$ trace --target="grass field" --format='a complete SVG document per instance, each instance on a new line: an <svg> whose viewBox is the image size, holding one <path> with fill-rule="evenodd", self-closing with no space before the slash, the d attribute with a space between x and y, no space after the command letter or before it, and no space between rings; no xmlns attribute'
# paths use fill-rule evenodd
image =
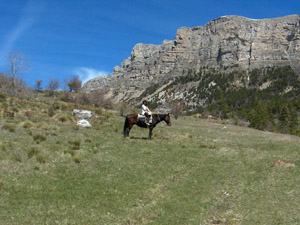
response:
<svg viewBox="0 0 300 225"><path fill-rule="evenodd" d="M171 128L162 123L153 130L153 140L147 140L148 133L146 129L134 127L130 134L131 138L124 139L122 134L124 118L111 111L93 109L99 114L91 120L92 128L77 128L76 119L71 114L74 106L66 103L41 101L17 101L12 104L3 101L0 107L16 112L13 118L1 115L0 120L0 224L159 224L300 224L300 137L264 132L247 128L228 125L224 123L200 119L192 116L173 119Z"/></svg>

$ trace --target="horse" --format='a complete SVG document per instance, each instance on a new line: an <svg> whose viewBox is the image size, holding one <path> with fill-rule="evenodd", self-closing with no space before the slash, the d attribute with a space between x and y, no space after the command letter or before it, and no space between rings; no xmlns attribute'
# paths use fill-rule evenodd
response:
<svg viewBox="0 0 300 225"><path fill-rule="evenodd" d="M146 124L145 121L139 120L138 115L139 114L130 114L125 117L124 131L124 138L129 137L129 133L133 125L136 125L143 128L149 128L149 134L148 139L151 139L152 133L153 128L159 123L163 121L165 121L168 126L171 126L171 122L170 115L168 114L152 114L152 123L149 125Z"/></svg>

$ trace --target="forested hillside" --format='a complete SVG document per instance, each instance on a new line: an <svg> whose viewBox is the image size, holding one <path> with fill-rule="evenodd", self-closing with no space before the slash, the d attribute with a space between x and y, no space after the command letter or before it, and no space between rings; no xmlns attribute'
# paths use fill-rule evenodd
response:
<svg viewBox="0 0 300 225"><path fill-rule="evenodd" d="M250 72L240 71L234 71L229 73L217 71L215 69L203 68L197 73L190 70L181 76L177 77L164 88L164 96L161 93L155 94L156 89L146 89L147 94L152 94L153 107L158 106L162 100L174 97L174 93L183 93L182 99L182 103L190 103L181 109L193 112L208 113L221 119L226 119L245 120L250 122L250 126L258 129L295 134L299 135L299 124L298 120L300 109L300 82L299 75L289 66L284 67L274 67L262 69L255 69ZM151 87L158 87L154 85Z"/></svg>

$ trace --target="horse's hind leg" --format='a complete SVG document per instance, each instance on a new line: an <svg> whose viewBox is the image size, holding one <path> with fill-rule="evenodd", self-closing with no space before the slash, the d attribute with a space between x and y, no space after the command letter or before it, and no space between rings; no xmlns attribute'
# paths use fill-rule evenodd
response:
<svg viewBox="0 0 300 225"><path fill-rule="evenodd" d="M132 127L132 125L128 125L130 126L124 128L124 138L129 137L129 134Z"/></svg>
<svg viewBox="0 0 300 225"><path fill-rule="evenodd" d="M126 129L125 127L124 134L124 138L129 137L130 128L128 126Z"/></svg>
<svg viewBox="0 0 300 225"><path fill-rule="evenodd" d="M128 115L125 120L124 129L123 133L124 131L124 138L128 137L129 135L129 134L131 127L129 126L131 126L129 122Z"/></svg>

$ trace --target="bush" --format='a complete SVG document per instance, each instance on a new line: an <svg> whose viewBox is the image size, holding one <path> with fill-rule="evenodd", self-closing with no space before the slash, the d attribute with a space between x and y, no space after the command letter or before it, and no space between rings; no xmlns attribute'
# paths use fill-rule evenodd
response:
<svg viewBox="0 0 300 225"><path fill-rule="evenodd" d="M49 107L48 111L48 115L49 117L53 117L55 114L54 108L53 107Z"/></svg>
<svg viewBox="0 0 300 225"><path fill-rule="evenodd" d="M33 136L33 140L37 143L39 143L43 141L46 141L46 137L42 135L38 134L38 135Z"/></svg>
<svg viewBox="0 0 300 225"><path fill-rule="evenodd" d="M73 150L79 150L80 149L81 141L79 140L73 141L69 140L68 142L70 146Z"/></svg>
<svg viewBox="0 0 300 225"><path fill-rule="evenodd" d="M30 128L34 128L35 126L35 124L30 121L26 121L23 125L23 128L27 129Z"/></svg>
<svg viewBox="0 0 300 225"><path fill-rule="evenodd" d="M39 150L35 149L37 148L32 147L29 151L27 155L29 160L31 158L35 155L38 155L39 154Z"/></svg>
<svg viewBox="0 0 300 225"><path fill-rule="evenodd" d="M85 140L85 142L90 143L92 142L92 139L88 138Z"/></svg>
<svg viewBox="0 0 300 225"><path fill-rule="evenodd" d="M2 93L0 93L0 102L6 102L6 95Z"/></svg>
<svg viewBox="0 0 300 225"><path fill-rule="evenodd" d="M58 102L54 102L52 106L52 108L56 110L60 109L60 103Z"/></svg>
<svg viewBox="0 0 300 225"><path fill-rule="evenodd" d="M73 156L72 158L75 163L80 163L81 161L80 157L76 156Z"/></svg>
<svg viewBox="0 0 300 225"><path fill-rule="evenodd" d="M46 163L46 160L44 156L40 155L39 154L36 158L37 162L40 162L38 163L42 164Z"/></svg>
<svg viewBox="0 0 300 225"><path fill-rule="evenodd" d="M10 132L15 132L16 130L16 126L11 124L4 124L2 128L5 130L8 130Z"/></svg>
<svg viewBox="0 0 300 225"><path fill-rule="evenodd" d="M15 114L13 111L5 110L3 112L3 116L6 117L10 118L14 118Z"/></svg>
<svg viewBox="0 0 300 225"><path fill-rule="evenodd" d="M64 150L64 154L71 154L69 155L73 156L75 155L75 151L71 149L66 149L68 150Z"/></svg>
<svg viewBox="0 0 300 225"><path fill-rule="evenodd" d="M24 115L29 118L32 117L32 112L30 111L25 111Z"/></svg>
<svg viewBox="0 0 300 225"><path fill-rule="evenodd" d="M17 162L22 162L23 160L22 154L21 156L19 153L15 153L14 155L13 153L13 160Z"/></svg>
<svg viewBox="0 0 300 225"><path fill-rule="evenodd" d="M64 116L62 116L57 119L62 122L66 122L67 120L68 119Z"/></svg>
<svg viewBox="0 0 300 225"><path fill-rule="evenodd" d="M4 182L1 178L0 181L0 192L1 190L2 189L4 185Z"/></svg>

